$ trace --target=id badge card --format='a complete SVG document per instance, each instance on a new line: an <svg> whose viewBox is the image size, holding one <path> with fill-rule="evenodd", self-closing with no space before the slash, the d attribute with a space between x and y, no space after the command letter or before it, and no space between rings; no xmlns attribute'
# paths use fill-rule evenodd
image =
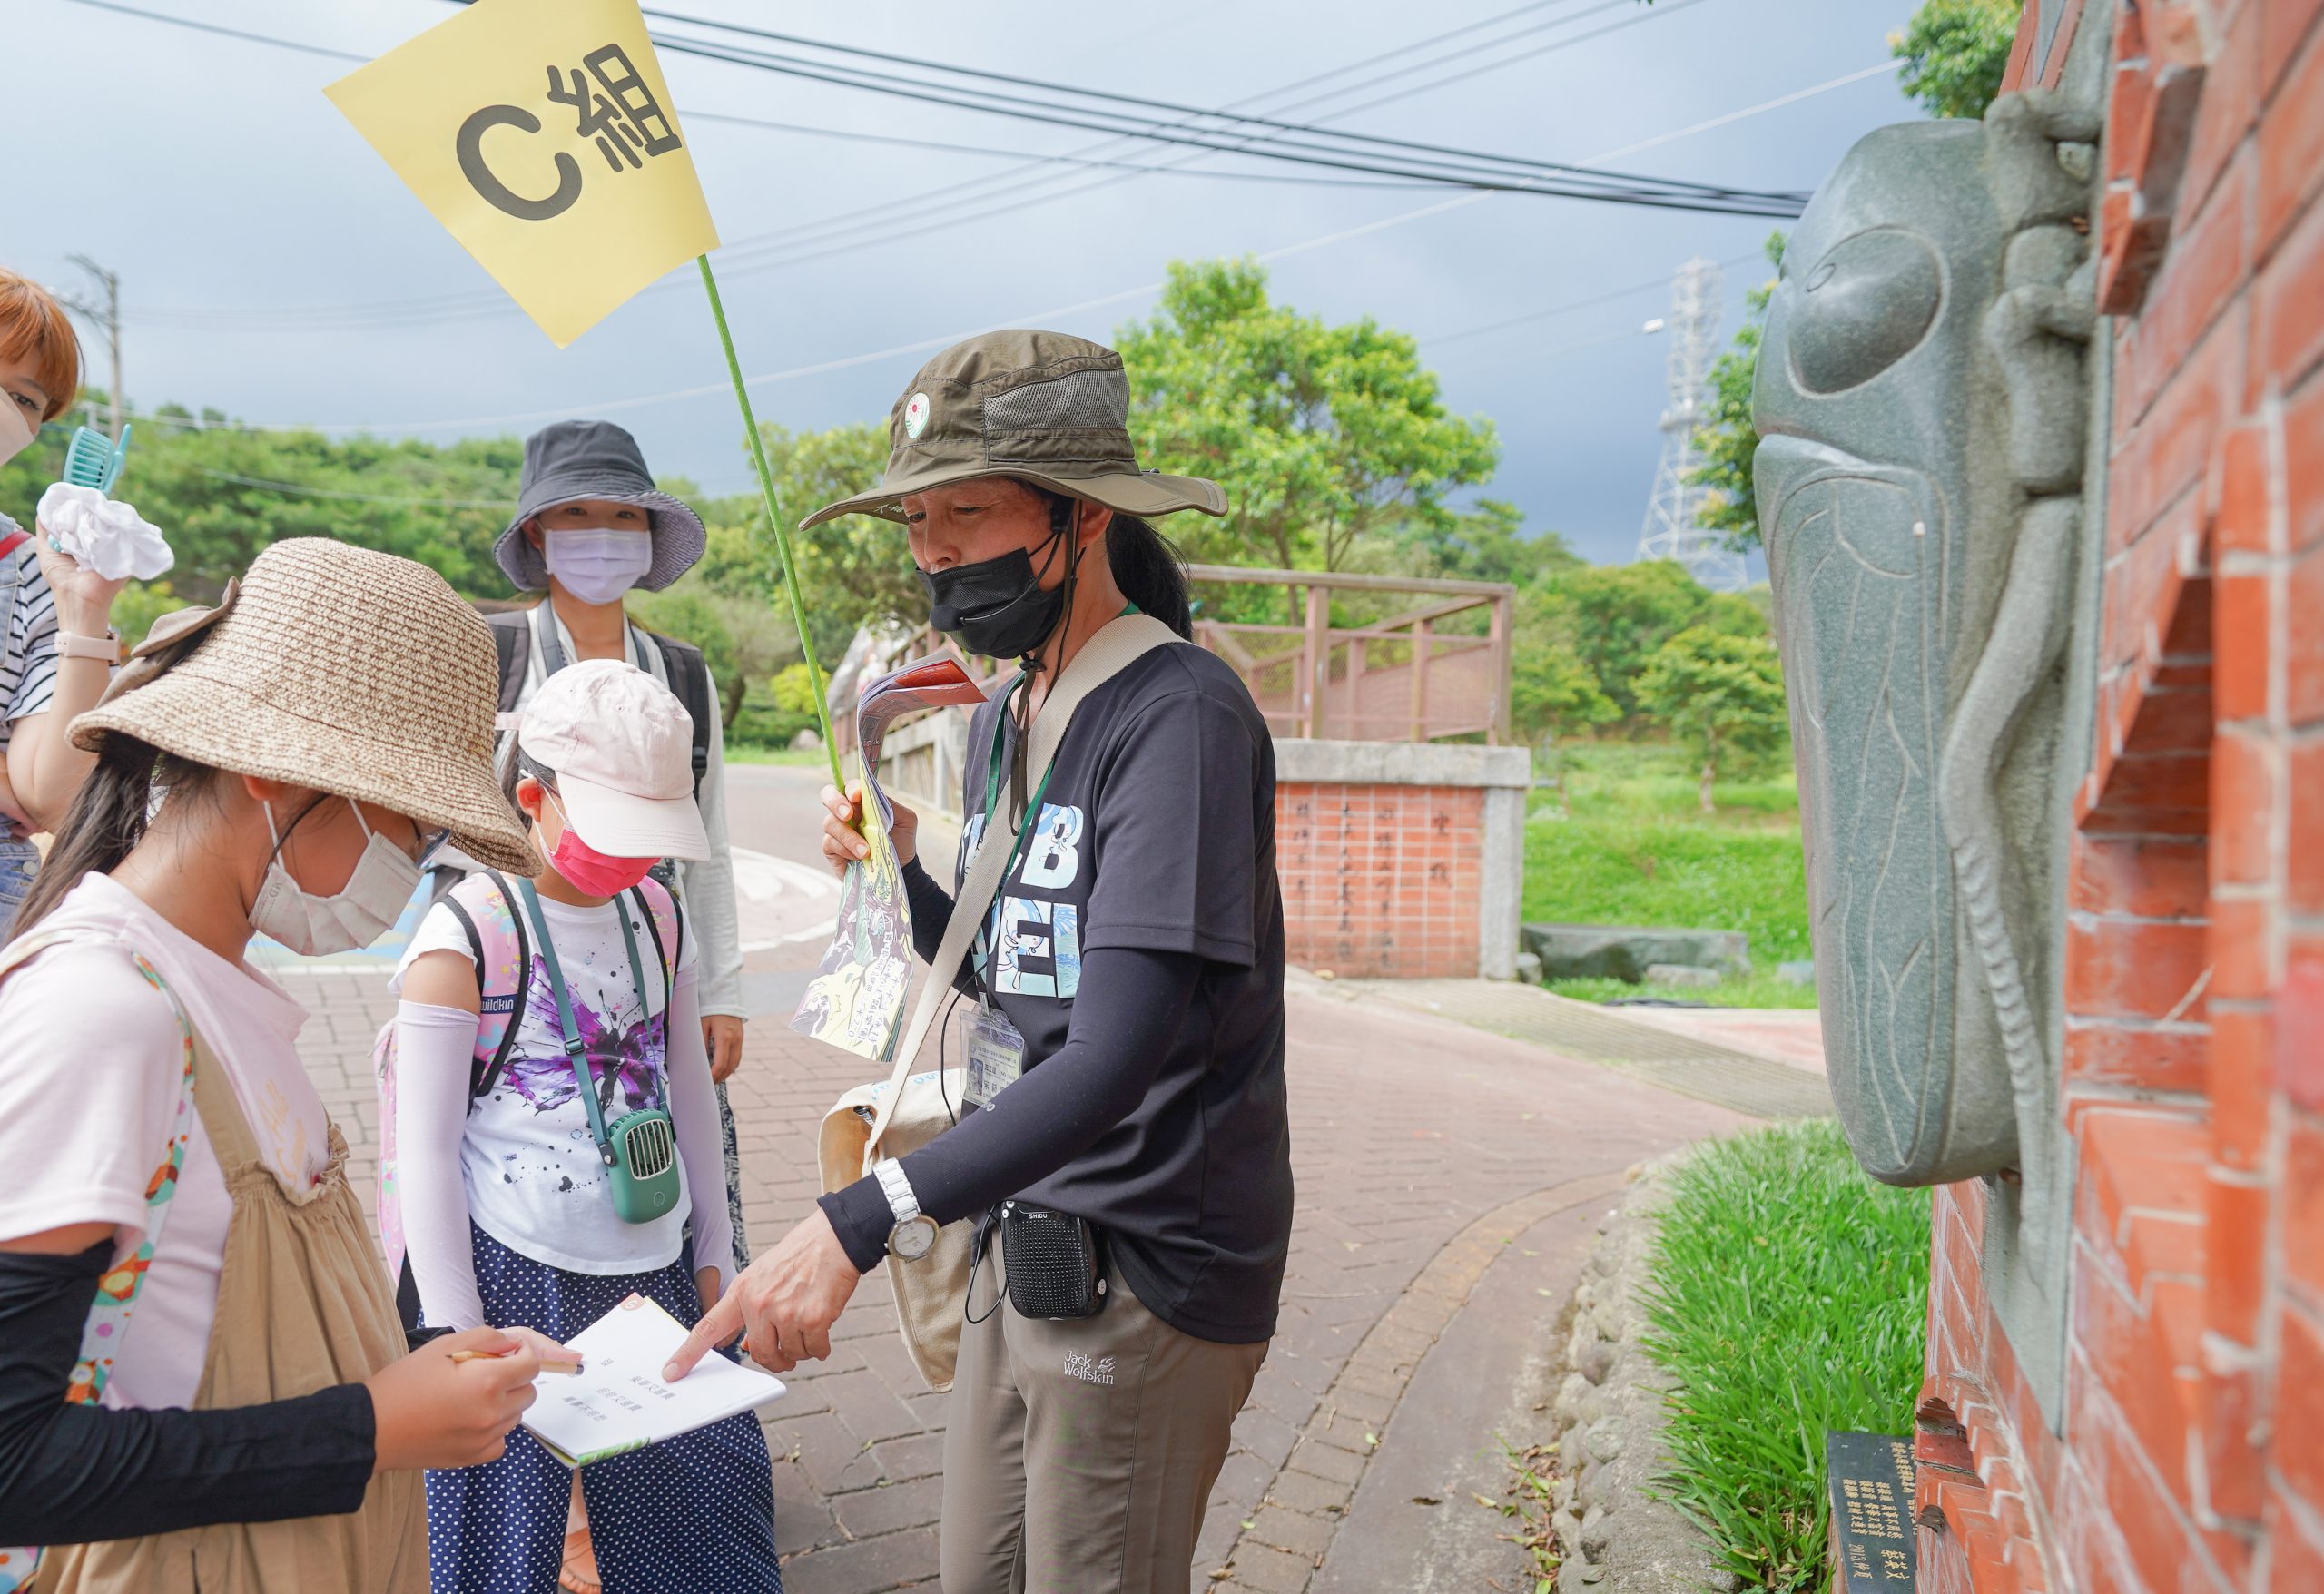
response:
<svg viewBox="0 0 2324 1594"><path fill-rule="evenodd" d="M961 1015L960 1022L962 1054L966 1060L965 1101L970 1107L989 1107L996 1097L1021 1076L1026 1050L1024 1038L1002 1010L981 1004Z"/></svg>

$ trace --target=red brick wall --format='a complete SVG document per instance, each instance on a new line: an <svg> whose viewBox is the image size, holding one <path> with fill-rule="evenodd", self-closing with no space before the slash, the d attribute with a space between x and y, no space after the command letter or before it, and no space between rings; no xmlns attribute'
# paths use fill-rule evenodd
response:
<svg viewBox="0 0 2324 1594"><path fill-rule="evenodd" d="M1277 785L1277 858L1285 919L1286 957L1292 964L1349 977L1472 978L1478 973L1485 792L1482 788L1285 782Z"/></svg>
<svg viewBox="0 0 2324 1594"><path fill-rule="evenodd" d="M2095 767L2078 797L2072 870L2062 1112L2078 1155L2063 1422L2052 1433L1985 1296L1980 1267L1984 1193L1974 1184L1938 1191L1921 1436L1924 1588L1980 1590L2324 1590L2324 0L2085 0L2114 7L2116 38L2105 208L2099 221L2102 304L2118 319ZM2071 41L2071 18L2041 64L2031 61L2029 17L2012 82L2054 81Z"/></svg>

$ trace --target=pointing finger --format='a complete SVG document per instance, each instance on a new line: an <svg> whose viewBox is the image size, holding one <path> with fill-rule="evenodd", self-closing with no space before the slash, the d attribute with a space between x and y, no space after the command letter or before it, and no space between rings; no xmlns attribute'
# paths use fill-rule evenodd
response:
<svg viewBox="0 0 2324 1594"><path fill-rule="evenodd" d="M701 1319L663 1370L664 1382L675 1382L688 1373L709 1350L734 1338L744 1326L744 1320L732 1285Z"/></svg>

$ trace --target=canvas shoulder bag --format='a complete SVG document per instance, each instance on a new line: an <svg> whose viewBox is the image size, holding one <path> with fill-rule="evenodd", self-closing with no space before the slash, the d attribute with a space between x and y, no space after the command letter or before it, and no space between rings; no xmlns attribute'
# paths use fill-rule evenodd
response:
<svg viewBox="0 0 2324 1594"><path fill-rule="evenodd" d="M822 1183L826 1192L841 1189L872 1172L877 1162L901 1157L934 1139L957 1121L965 1070L913 1072L913 1065L995 896L1037 803L1029 802L1005 827L990 819L969 866L937 955L931 962L889 1078L846 1092L825 1116L818 1146ZM944 1225L926 1255L910 1262L891 1254L887 1261L901 1333L915 1363L934 1392L950 1389L970 1283L972 1218ZM1033 722L1027 749L1027 772L1049 772L1075 710L1088 694L1146 653L1184 640L1157 619L1135 612L1116 618L1096 634L1063 672Z"/></svg>

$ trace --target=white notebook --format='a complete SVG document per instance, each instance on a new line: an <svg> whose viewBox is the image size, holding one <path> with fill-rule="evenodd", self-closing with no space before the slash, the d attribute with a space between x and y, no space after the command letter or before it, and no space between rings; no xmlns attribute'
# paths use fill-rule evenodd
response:
<svg viewBox="0 0 2324 1594"><path fill-rule="evenodd" d="M662 1381L662 1370L684 1340L688 1331L655 1303L635 1294L566 1343L585 1359L579 1375L544 1373L536 1382L537 1399L523 1418L524 1426L560 1461L576 1468L686 1433L724 1418L764 1405L786 1393L783 1381L746 1363L738 1365L714 1353L707 1354L686 1377L672 1384Z"/></svg>

